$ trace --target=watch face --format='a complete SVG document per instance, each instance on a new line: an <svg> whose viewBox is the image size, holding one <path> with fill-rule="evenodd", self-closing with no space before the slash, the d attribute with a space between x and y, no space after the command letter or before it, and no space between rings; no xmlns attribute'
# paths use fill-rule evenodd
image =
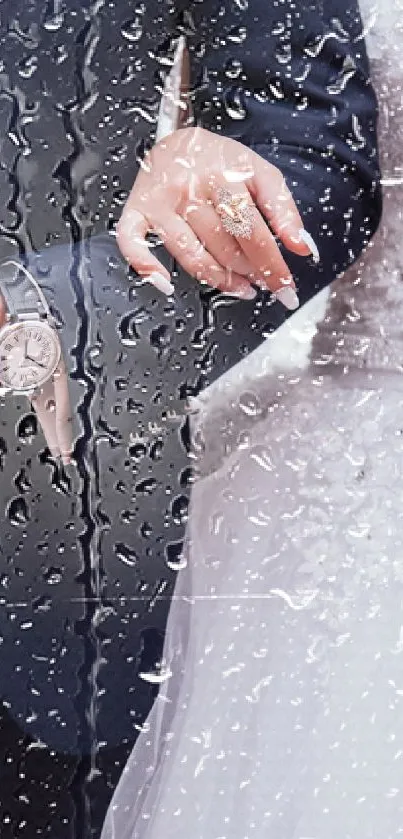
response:
<svg viewBox="0 0 403 839"><path fill-rule="evenodd" d="M44 384L53 373L60 359L60 345L56 332L45 322L31 321L8 324L0 331L0 381L2 385L20 392L28 392Z"/></svg>

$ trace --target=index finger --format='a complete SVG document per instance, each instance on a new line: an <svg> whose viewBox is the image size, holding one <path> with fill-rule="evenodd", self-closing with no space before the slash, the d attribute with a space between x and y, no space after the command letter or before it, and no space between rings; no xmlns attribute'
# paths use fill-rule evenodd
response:
<svg viewBox="0 0 403 839"><path fill-rule="evenodd" d="M281 254L273 235L255 204L252 203L252 198L245 185L241 187L236 191L227 189L223 182L216 195L213 199L217 213L221 218L224 229L228 228L237 241L252 267L255 277L253 283L272 292L289 309L297 309L299 304L296 288L291 272ZM238 209L243 201L247 205L242 209Z"/></svg>
<svg viewBox="0 0 403 839"><path fill-rule="evenodd" d="M253 152L253 161L254 177L248 181L248 188L259 210L269 223L271 228L286 247L293 252L302 256L312 255L315 262L319 262L319 253L316 245L309 233L305 229L303 221L296 205L292 194L280 169L265 160L255 152Z"/></svg>

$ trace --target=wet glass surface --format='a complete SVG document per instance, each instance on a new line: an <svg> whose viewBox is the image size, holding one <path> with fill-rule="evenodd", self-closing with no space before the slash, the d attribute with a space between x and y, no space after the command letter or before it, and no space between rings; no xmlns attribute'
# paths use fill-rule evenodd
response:
<svg viewBox="0 0 403 839"><path fill-rule="evenodd" d="M0 721L0 833L3 838L99 839L109 803L136 740L139 746L117 809L116 833L105 833L101 839L154 839L192 835L204 839L275 836L287 839L333 839L332 817L339 812L338 836L351 837L360 823L368 836L397 836L399 784L391 762L400 760L394 714L400 713L401 487L400 223L402 31L399 3L362 5L364 29L356 22L353 48L343 22L326 2L310 3L305 30L294 3L280 4L267 30L246 0L226 4L87 2L2 2L0 6L0 257L22 260L40 282L61 336L73 412L74 456L67 466L51 454L33 408L24 397L0 397L0 615L1 716ZM322 253L320 266L289 253L287 259L301 285L302 310L290 318L279 302L260 289L254 301L239 301L189 277L154 235L152 249L171 274L176 294L168 298L129 269L116 246L115 229L146 150L153 142L162 88L179 32L187 36L194 60L194 103L200 124L261 150L269 142L268 160L280 166ZM309 85L333 38L341 47L323 84L329 106L326 126L331 128L344 94L355 82L362 34L366 36L379 107L384 216L377 237L334 289L307 301L360 253L337 252L352 230L351 192L338 191L333 149L313 117L317 95ZM354 114L341 128L353 164L341 158L345 183L370 142L363 119ZM260 123L265 103L292 104L269 130ZM362 714L369 725L379 718L378 736L361 744L353 729ZM361 768L360 783L342 786L351 764ZM299 157L292 132L296 114L305 145ZM370 749L378 755L384 771L377 787ZM358 223L364 239L373 237L368 214ZM264 55L265 71L260 80L256 57ZM122 807L133 805L133 824Z"/></svg>

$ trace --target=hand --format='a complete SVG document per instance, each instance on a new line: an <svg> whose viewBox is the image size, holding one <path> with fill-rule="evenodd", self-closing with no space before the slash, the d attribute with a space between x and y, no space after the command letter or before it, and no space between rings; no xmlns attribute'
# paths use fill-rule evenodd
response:
<svg viewBox="0 0 403 839"><path fill-rule="evenodd" d="M169 252L186 271L197 279L223 291L247 298L255 297L254 284L274 292L288 308L296 308L298 304L293 278L266 221L288 249L302 256L315 252L315 246L305 230L306 243L300 238L303 222L280 170L240 143L198 127L178 130L154 146L145 159L130 194L117 227L117 241L123 255L137 272L169 294L174 290L169 273L151 251L146 240L147 233L152 231L158 234ZM217 209L219 188L243 193L253 201L253 230L250 238L232 236L224 230Z"/></svg>

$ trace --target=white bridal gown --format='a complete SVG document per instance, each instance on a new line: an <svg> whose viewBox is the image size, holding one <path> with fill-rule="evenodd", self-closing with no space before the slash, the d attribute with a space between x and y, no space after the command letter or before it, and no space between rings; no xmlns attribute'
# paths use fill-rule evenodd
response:
<svg viewBox="0 0 403 839"><path fill-rule="evenodd" d="M367 252L355 266L316 302L291 318L255 356L254 379L239 387L235 396L207 401L196 418L200 476L193 489L185 567L179 573L167 629L160 693L124 769L106 816L101 839L395 839L403 834L403 254L403 190L403 3L380 3L363 7L368 47L380 106L380 136L385 196L383 223Z"/></svg>

